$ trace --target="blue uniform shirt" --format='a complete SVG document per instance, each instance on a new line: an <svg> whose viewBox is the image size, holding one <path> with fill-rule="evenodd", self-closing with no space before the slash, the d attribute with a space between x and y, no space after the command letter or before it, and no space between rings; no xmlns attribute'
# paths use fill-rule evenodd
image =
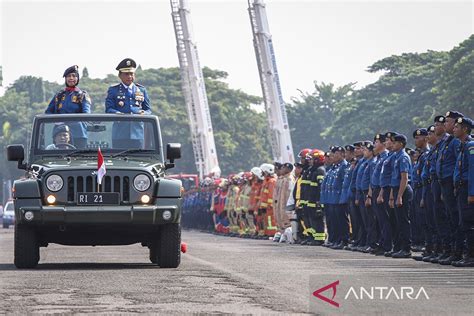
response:
<svg viewBox="0 0 474 316"><path fill-rule="evenodd" d="M436 163L436 174L439 179L444 179L453 176L454 169L459 151L460 140L450 135L448 135L442 142L439 147L438 155Z"/></svg>
<svg viewBox="0 0 474 316"><path fill-rule="evenodd" d="M90 97L86 91L83 91L76 87L73 91L68 91L64 89L60 91L53 97L44 113L46 114L59 114L82 113L91 113L91 101ZM66 124L70 127L72 138L87 138L87 131L84 125L80 122L70 122Z"/></svg>
<svg viewBox="0 0 474 316"><path fill-rule="evenodd" d="M336 204L341 204L341 196L343 193L343 185L345 173L348 163L346 160L342 160L340 163L336 164L336 167L334 171L333 188L333 203Z"/></svg>
<svg viewBox="0 0 474 316"><path fill-rule="evenodd" d="M470 196L474 196L474 141L470 141L467 145L468 157L468 185L468 195Z"/></svg>
<svg viewBox="0 0 474 316"><path fill-rule="evenodd" d="M379 183L382 188L389 187L391 183L391 179L393 167L392 166L392 162L395 156L394 152L389 152L386 157L382 163L382 168L380 174L380 179Z"/></svg>
<svg viewBox="0 0 474 316"><path fill-rule="evenodd" d="M358 169L356 181L356 189L357 191L361 191L362 189L362 180L365 169L367 166L367 161L364 157L361 161L360 167Z"/></svg>
<svg viewBox="0 0 474 316"><path fill-rule="evenodd" d="M138 84L132 84L130 89L128 89L121 83L109 87L105 103L105 113L115 113L138 114L143 110L145 114L151 114L150 103L146 89L142 86ZM144 128L143 123L131 122L115 122L112 129L113 139L122 139L143 140L144 136Z"/></svg>
<svg viewBox="0 0 474 316"><path fill-rule="evenodd" d="M355 191L356 189L356 181L359 168L363 160L363 158L359 158L361 159L358 159L352 173L351 181L350 186L351 191Z"/></svg>
<svg viewBox="0 0 474 316"><path fill-rule="evenodd" d="M327 176L328 178L326 189L326 203L329 204L334 204L334 193L333 189L334 173L336 168L334 164L332 165L331 165L326 174L326 178Z"/></svg>
<svg viewBox="0 0 474 316"><path fill-rule="evenodd" d="M380 187L380 175L383 165L384 160L388 157L388 152L389 151L385 150L375 157L375 165L371 176L370 183L370 184L372 188L376 188Z"/></svg>
<svg viewBox="0 0 474 316"><path fill-rule="evenodd" d="M361 185L362 190L364 190L364 191L369 189L371 176L373 173L373 172L376 162L374 157L371 158L366 161L366 167L362 176Z"/></svg>
<svg viewBox="0 0 474 316"><path fill-rule="evenodd" d="M409 155L406 153L404 149L401 149L400 151L394 154L394 158L392 164L393 168L391 180L391 187L399 187L400 185L401 178L401 174L404 173L410 174L411 170L411 163Z"/></svg>
<svg viewBox="0 0 474 316"><path fill-rule="evenodd" d="M342 188L342 191L339 204L343 204L348 203L349 198L350 198L352 193L350 188L353 171L353 168L352 168L350 163L346 163L348 164L344 167L344 176Z"/></svg>
<svg viewBox="0 0 474 316"><path fill-rule="evenodd" d="M468 138L465 143L460 143L460 153L457 158L457 160L454 171L453 180L456 182L463 181L467 181L468 179L469 167L469 151L468 146L469 142L473 141L473 139L469 137Z"/></svg>

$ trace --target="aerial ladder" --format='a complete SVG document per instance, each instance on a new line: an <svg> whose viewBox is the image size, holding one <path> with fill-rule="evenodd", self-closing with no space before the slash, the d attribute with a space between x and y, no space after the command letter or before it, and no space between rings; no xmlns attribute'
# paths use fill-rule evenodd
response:
<svg viewBox="0 0 474 316"><path fill-rule="evenodd" d="M200 180L209 175L216 177L220 177L220 170L216 151L213 131L205 85L202 71L199 60L197 47L193 39L191 19L187 0L170 0L172 16L177 44L177 51L179 60L182 89L187 110L190 127L192 144L196 166Z"/></svg>
<svg viewBox="0 0 474 316"><path fill-rule="evenodd" d="M262 0L248 0L248 8L253 36L253 40L259 73L262 92L268 123L268 131L272 150L273 160L280 162L294 162L294 156L285 103L283 99L274 50L265 9L265 5Z"/></svg>

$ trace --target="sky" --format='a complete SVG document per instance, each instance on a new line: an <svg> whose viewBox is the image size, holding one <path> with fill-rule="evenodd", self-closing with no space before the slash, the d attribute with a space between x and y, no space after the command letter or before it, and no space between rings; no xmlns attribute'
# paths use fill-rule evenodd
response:
<svg viewBox="0 0 474 316"><path fill-rule="evenodd" d="M366 68L381 58L406 52L424 52L428 50L450 50L474 33L473 15L473 1L403 1L399 0L381 1L334 0L330 1L266 0L266 10L273 40L284 99L289 100L300 95L299 90L312 93L315 81L342 85L353 81L360 87L375 81L379 75L366 72ZM87 66L91 78L102 78L111 73L116 74L115 67L124 57L131 57L144 68L177 67L178 63L169 0L122 1L104 0L87 1L79 0L60 1L20 0L0 0L0 64L3 68L3 87L7 86L23 75L37 76L50 81L63 82L62 75L65 69L72 65ZM231 87L257 96L261 93L246 0L230 0L208 1L190 0L191 17L201 65L229 72L227 81Z"/></svg>

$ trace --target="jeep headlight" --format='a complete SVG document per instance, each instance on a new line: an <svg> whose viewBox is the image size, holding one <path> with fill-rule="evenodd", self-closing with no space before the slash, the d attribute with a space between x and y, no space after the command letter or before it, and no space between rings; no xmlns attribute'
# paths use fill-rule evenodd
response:
<svg viewBox="0 0 474 316"><path fill-rule="evenodd" d="M143 174L140 174L135 177L133 182L134 188L138 191L142 192L148 189L149 188L151 183L149 177Z"/></svg>
<svg viewBox="0 0 474 316"><path fill-rule="evenodd" d="M62 189L63 185L63 179L58 175L52 175L48 177L46 181L46 185L49 191L56 192Z"/></svg>

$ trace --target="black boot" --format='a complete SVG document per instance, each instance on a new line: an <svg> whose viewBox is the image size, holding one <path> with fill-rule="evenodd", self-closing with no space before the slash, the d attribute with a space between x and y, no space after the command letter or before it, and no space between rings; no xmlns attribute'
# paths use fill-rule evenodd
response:
<svg viewBox="0 0 474 316"><path fill-rule="evenodd" d="M417 261L422 261L423 259L424 258L429 256L432 255L433 251L433 247L431 245L427 245L426 244L425 249L420 255L416 255L412 256L413 259Z"/></svg>
<svg viewBox="0 0 474 316"><path fill-rule="evenodd" d="M464 259L460 261L454 262L453 265L457 267L470 267L470 268L474 267L474 245L471 245L472 248L468 249L467 253Z"/></svg>
<svg viewBox="0 0 474 316"><path fill-rule="evenodd" d="M450 265L455 261L460 261L462 258L462 251L457 250L457 251L452 252L450 256L447 258L441 260L440 259L438 263L442 265Z"/></svg>
<svg viewBox="0 0 474 316"><path fill-rule="evenodd" d="M439 261L445 259L449 257L451 252L451 248L449 247L444 246L442 249L444 250L436 257L430 260L432 261L429 262L434 263L439 263Z"/></svg>

